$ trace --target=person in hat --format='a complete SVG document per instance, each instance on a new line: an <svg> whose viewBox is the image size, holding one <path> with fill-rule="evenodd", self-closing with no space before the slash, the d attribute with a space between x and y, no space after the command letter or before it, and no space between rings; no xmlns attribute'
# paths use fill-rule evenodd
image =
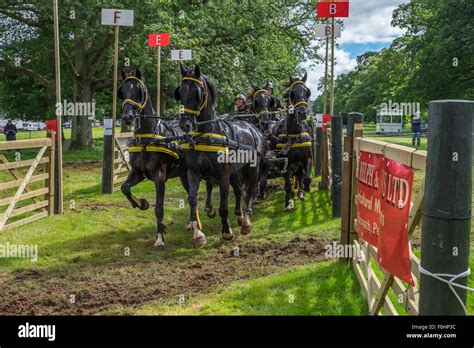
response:
<svg viewBox="0 0 474 348"><path fill-rule="evenodd" d="M265 88L269 94L274 100L275 101L274 106L270 111L278 111L279 116L284 114L283 109L284 109L283 104L279 97L277 97L274 93L274 87L271 81L267 81ZM277 120L276 115L278 114L276 113L272 113L272 115L271 119L273 120Z"/></svg>
<svg viewBox="0 0 474 348"><path fill-rule="evenodd" d="M18 132L17 127L13 124L11 120L9 119L7 122L7 123L4 128L4 133L6 136L6 140L9 141L15 141L16 139L16 133Z"/></svg>
<svg viewBox="0 0 474 348"><path fill-rule="evenodd" d="M234 102L237 115L238 114L245 114L247 111L246 98L244 94L240 93L234 98Z"/></svg>

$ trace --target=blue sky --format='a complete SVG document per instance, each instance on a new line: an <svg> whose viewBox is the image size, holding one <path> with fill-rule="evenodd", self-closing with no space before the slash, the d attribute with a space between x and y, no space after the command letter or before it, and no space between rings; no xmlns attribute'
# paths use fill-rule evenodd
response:
<svg viewBox="0 0 474 348"><path fill-rule="evenodd" d="M382 49L383 48L390 46L390 42L377 42L373 43L366 43L362 44L356 43L341 44L339 47L343 50L349 53L351 59L355 59L358 56L366 52L371 51L378 51Z"/></svg>
<svg viewBox="0 0 474 348"><path fill-rule="evenodd" d="M409 2L409 0L350 0L350 14L349 18L344 18L344 25L341 38L337 39L338 46L335 52L336 65L335 68L335 75L346 73L352 70L356 67L356 60L357 56L368 51L378 51L383 48L390 46L394 39L403 34L403 31L399 28L391 26L393 10L397 8L400 4ZM324 66L322 62L308 61L301 65L308 71L308 85L312 91L312 98L315 98L322 93L317 88L318 81L324 74ZM321 55L324 56L324 48L322 47L320 51Z"/></svg>

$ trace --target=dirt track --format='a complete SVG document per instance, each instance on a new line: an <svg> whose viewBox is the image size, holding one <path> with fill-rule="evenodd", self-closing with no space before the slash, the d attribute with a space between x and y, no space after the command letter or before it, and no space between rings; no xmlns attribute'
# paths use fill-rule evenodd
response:
<svg viewBox="0 0 474 348"><path fill-rule="evenodd" d="M264 244L254 245L243 243L239 245L240 256L236 257L229 246L219 248L213 256L175 259L156 262L143 262L131 264L110 264L79 269L74 268L57 271L23 272L0 278L0 315L96 314L119 305L136 307L154 300L173 300L182 294L188 297L199 292L207 292L216 287L235 281L247 279L251 276L264 276L292 266L304 264L324 259L324 249L322 243L311 237L305 239L295 238L288 242L271 242ZM69 303L71 293L76 295L76 304Z"/></svg>

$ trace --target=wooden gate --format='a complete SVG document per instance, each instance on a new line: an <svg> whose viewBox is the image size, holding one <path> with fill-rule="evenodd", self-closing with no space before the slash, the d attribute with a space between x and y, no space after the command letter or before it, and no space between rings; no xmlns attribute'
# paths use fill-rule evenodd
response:
<svg viewBox="0 0 474 348"><path fill-rule="evenodd" d="M41 139L0 142L0 193L0 232L38 220L54 213L54 133L50 132L47 138ZM13 150L33 149L40 148L33 159L21 160L21 153Z"/></svg>
<svg viewBox="0 0 474 348"><path fill-rule="evenodd" d="M120 190L120 186L126 179L130 170L128 148L127 141L133 137L133 133L119 133L115 138L114 164L113 179L113 192Z"/></svg>
<svg viewBox="0 0 474 348"><path fill-rule="evenodd" d="M352 164L344 166L344 182L352 184L344 186L345 194L351 198L348 206L342 218L342 235L341 242L348 241L361 251L360 258L353 257L352 263L364 295L367 300L370 315L386 314L391 315L397 315L404 311L408 314L417 315L419 306L419 260L410 247L411 271L416 286L411 287L387 272L379 265L376 257L377 249L363 240L358 240L357 227L357 211L356 207L358 174L357 168L360 151L381 154L385 157L411 167L415 170L415 177L412 194L408 228L409 237L411 237L420 221L424 196L424 174L427 152L407 147L366 138L363 138L363 124L356 124L354 131L353 149L352 156L355 160L348 162ZM350 230L343 227L350 224Z"/></svg>

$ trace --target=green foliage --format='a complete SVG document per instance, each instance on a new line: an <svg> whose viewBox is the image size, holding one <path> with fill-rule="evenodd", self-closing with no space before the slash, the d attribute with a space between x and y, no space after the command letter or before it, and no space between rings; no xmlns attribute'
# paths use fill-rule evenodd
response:
<svg viewBox="0 0 474 348"><path fill-rule="evenodd" d="M444 1L428 0L413 0L409 3L400 5L393 13L392 25L402 28L407 32L394 41L391 46L378 52L368 52L358 57L356 70L337 77L335 88L335 113L356 111L365 113L367 121L373 120L378 106L383 102L391 101L412 103L420 102L422 111L422 116L426 114L427 104L430 100L443 99L474 99L474 93L474 46L472 35L474 14L471 0L448 0Z"/></svg>
<svg viewBox="0 0 474 348"><path fill-rule="evenodd" d="M306 59L315 59L317 48L309 39L314 36L314 7L306 3L294 0L281 3L262 0L244 1L231 0L221 1L142 1L138 7L136 1L129 0L119 2L108 0L86 0L74 1L60 1L61 62L63 91L63 99L91 102L93 98L98 102L97 109L100 117L111 115L112 87L113 27L100 25L101 8L122 8L135 10L135 26L120 28L120 65L124 67L127 57L130 62L130 69L140 67L150 86L150 92L154 100L156 95L156 50L147 47L148 34L155 32L171 32L171 47L162 48L162 109L175 107L176 103L172 98L172 94L178 83L179 77L178 63L169 61L170 48L193 48L193 61L188 64L200 63L204 73L210 76L219 89L219 110L226 110L231 103L236 92L249 90L252 83L263 84L270 79L276 86L281 93L281 82L298 72L298 65ZM0 75L0 82L9 86L4 90L0 89L0 101L7 112L12 115L21 115L33 119L52 115L54 102L54 55L51 2L38 1L31 4L11 2L0 6L0 32L8 47L0 60L0 67L7 73ZM14 64L17 57L22 58L20 67Z"/></svg>

